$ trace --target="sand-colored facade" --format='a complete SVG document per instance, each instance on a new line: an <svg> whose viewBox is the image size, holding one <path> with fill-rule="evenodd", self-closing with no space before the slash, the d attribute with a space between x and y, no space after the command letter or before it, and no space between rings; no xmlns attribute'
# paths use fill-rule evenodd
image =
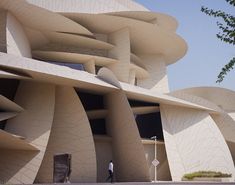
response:
<svg viewBox="0 0 235 185"><path fill-rule="evenodd" d="M144 7L131 0L37 0L0 0L0 145L0 183L16 184L51 183L53 179L53 155L57 153L72 153L72 167L71 182L104 182L107 176L108 163L112 159L114 163L115 181L122 182L128 181L147 182L154 179L154 168L151 163L154 158L154 141L150 140L151 136L157 135L157 158L160 162L157 168L157 180L181 181L182 176L186 173L202 170L208 170L219 171L232 174L233 180L235 176L234 162L235 150L234 146L235 116L235 92L226 89L210 87L202 87L185 89L174 92L169 92L167 72L167 66L176 62L187 53L187 44L176 32L178 24L174 18L168 15L151 12Z"/></svg>

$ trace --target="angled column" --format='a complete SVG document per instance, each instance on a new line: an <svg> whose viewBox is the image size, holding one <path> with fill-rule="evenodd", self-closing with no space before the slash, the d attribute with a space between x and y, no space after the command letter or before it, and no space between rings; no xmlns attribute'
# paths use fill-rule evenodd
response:
<svg viewBox="0 0 235 185"><path fill-rule="evenodd" d="M212 119L214 120L224 137L227 143L230 150L231 154L233 158L234 164L235 162L235 134L234 136L235 130L235 121L232 117L232 114L230 114L230 115L224 112L225 113L217 114L211 114Z"/></svg>
<svg viewBox="0 0 235 185"><path fill-rule="evenodd" d="M89 121L85 111L79 98L73 87L58 86L56 89L56 97L54 118L50 137L46 153L41 166L39 172L37 176L36 182L45 183L49 183L53 182L53 155L59 153L68 153L72 154L72 165L71 182L96 182L96 159L95 148L92 133L90 127Z"/></svg>
<svg viewBox="0 0 235 185"><path fill-rule="evenodd" d="M219 129L213 120L207 112L198 110L182 108L180 107L165 105L160 106L165 145L171 173L172 179L174 181L180 181L184 174L199 171L205 170L218 171L225 173L231 173L234 179L235 171L233 161L228 147Z"/></svg>
<svg viewBox="0 0 235 185"><path fill-rule="evenodd" d="M85 71L89 72L87 73L95 74L96 73L95 68L95 61L93 60L89 60L91 61L88 61L83 64L85 69Z"/></svg>
<svg viewBox="0 0 235 185"><path fill-rule="evenodd" d="M0 176L3 181L7 183L18 184L32 184L36 176L42 161L48 141L54 113L55 87L50 84L46 84L42 83L21 81L16 93L15 102L19 105L25 109L15 117L7 121L5 131L24 137L27 142L39 150L38 151L16 150L1 150L0 155Z"/></svg>
<svg viewBox="0 0 235 185"><path fill-rule="evenodd" d="M235 122L232 118L231 116L224 112L225 113L215 114L211 114L212 119L214 120L221 132L226 140L231 142L235 142L235 134L234 136L235 130Z"/></svg>
<svg viewBox="0 0 235 185"><path fill-rule="evenodd" d="M167 93L169 92L168 81L166 63L165 65L164 59L162 55L147 55L145 56L140 56L140 57L144 64L146 68L149 73L149 78L142 80L138 80L138 86L149 89L154 92Z"/></svg>
<svg viewBox="0 0 235 185"><path fill-rule="evenodd" d="M106 119L107 130L108 134L112 137L112 144L114 167L115 174L118 181L135 181L139 182L150 181L149 172L145 155L144 147L143 147L135 119L132 111L126 96L123 91L117 91L107 95L105 100L108 111L107 120Z"/></svg>
<svg viewBox="0 0 235 185"><path fill-rule="evenodd" d="M131 69L133 70L130 70L129 79L129 84L135 85L135 81L136 75L135 70Z"/></svg>
<svg viewBox="0 0 235 185"><path fill-rule="evenodd" d="M108 56L115 59L119 60L119 62L112 64L108 66L107 67L117 76L118 80L124 82L128 83L129 79L129 75L130 55L131 55L130 48L130 34L128 29L126 28L118 31L114 32L109 35L109 42L114 45L116 46L108 52Z"/></svg>

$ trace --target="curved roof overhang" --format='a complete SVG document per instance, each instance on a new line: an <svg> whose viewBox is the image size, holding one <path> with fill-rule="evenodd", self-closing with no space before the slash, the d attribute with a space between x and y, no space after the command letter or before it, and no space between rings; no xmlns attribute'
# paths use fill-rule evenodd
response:
<svg viewBox="0 0 235 185"><path fill-rule="evenodd" d="M48 61L59 62L70 63L74 63L83 64L92 60L94 60L95 64L101 66L107 66L105 65L116 63L120 61L113 59L105 57L98 56L92 55L82 54L65 52L51 51L42 51L34 50L36 51L32 51L32 53L33 57L41 60Z"/></svg>
<svg viewBox="0 0 235 185"><path fill-rule="evenodd" d="M29 74L34 80L43 81L49 83L53 83L61 85L70 85L82 89L86 89L92 91L104 93L120 89L100 79L95 75L90 74L86 72L76 70L68 68L69 67L59 66L39 61L32 59L21 57L16 56L0 52L0 68L2 67L12 69L16 71L23 72ZM126 94L128 98L136 99L143 101L161 103L165 104L174 105L197 109L209 111L214 111L214 110L194 103L177 98L164 94L157 93L143 88L120 82L121 88Z"/></svg>
<svg viewBox="0 0 235 185"><path fill-rule="evenodd" d="M88 35L93 35L89 30L78 23L75 22L59 14L50 11L40 7L30 4L23 0L1 0L0 3L0 8L2 8L10 11L23 25L39 30L46 30L53 31L68 32L81 34Z"/></svg>
<svg viewBox="0 0 235 185"><path fill-rule="evenodd" d="M22 57L20 57L13 55L0 52L0 69L2 68L6 69L7 68L20 73L25 73L31 76L32 80L36 80L48 83L51 83L59 85L68 85L79 88L84 89L88 89L91 91L102 93L109 92L113 90L118 89L112 85L105 82L97 78L96 76L83 71L79 71L68 67L51 64L33 59Z"/></svg>
<svg viewBox="0 0 235 185"><path fill-rule="evenodd" d="M159 103L162 104L172 105L177 106L191 108L195 109L202 110L215 113L218 111L216 110L215 110L210 107L205 106L192 102L182 99L172 96L169 94L164 94L153 92L150 91L150 90L135 86L131 85L126 83L120 82L122 88L125 92L128 98L142 101Z"/></svg>
<svg viewBox="0 0 235 185"><path fill-rule="evenodd" d="M214 103L219 107L227 112L235 112L235 91L219 87L195 87L193 88L181 89L182 92L190 94L201 97L210 101Z"/></svg>
<svg viewBox="0 0 235 185"><path fill-rule="evenodd" d="M142 61L138 56L133 53L132 52L130 58L131 56L131 62L132 62L140 67L144 68L142 69L146 69L146 68Z"/></svg>
<svg viewBox="0 0 235 185"><path fill-rule="evenodd" d="M47 31L43 31L43 33L48 40L50 40L50 42L55 43L71 46L81 47L93 49L103 49L108 50L113 48L115 46L111 44L106 42L91 38L73 34L65 33L51 32Z"/></svg>
<svg viewBox="0 0 235 185"><path fill-rule="evenodd" d="M149 74L147 70L133 63L130 64L130 69L133 69L135 72L135 76L139 79L144 79L149 77Z"/></svg>
<svg viewBox="0 0 235 185"><path fill-rule="evenodd" d="M122 17L129 18L145 22L149 23L156 24L162 28L163 28L169 31L175 32L178 26L178 24L177 20L173 17L165 14L153 12L145 11L122 11L120 12L115 12L107 13L105 14L112 15Z"/></svg>
<svg viewBox="0 0 235 185"><path fill-rule="evenodd" d="M212 112L209 113L214 113L218 114L223 112L223 110L215 104L215 103L208 100L204 98L196 96L196 95L189 94L184 92L185 91L178 90L180 91L175 91L167 94L170 96L171 96L190 102L195 103L195 104L203 106L208 108L214 111Z"/></svg>
<svg viewBox="0 0 235 185"><path fill-rule="evenodd" d="M166 30L157 25L130 18L116 16L112 15L102 14L96 14L74 13L63 13L63 15L83 25L90 30L97 33L101 33L108 34L116 31L121 29L128 28L130 32L130 36L131 46L132 51L138 55L141 54L163 54L165 59L166 65L172 64L181 58L186 54L187 49L187 45L185 41L179 36L171 31Z"/></svg>

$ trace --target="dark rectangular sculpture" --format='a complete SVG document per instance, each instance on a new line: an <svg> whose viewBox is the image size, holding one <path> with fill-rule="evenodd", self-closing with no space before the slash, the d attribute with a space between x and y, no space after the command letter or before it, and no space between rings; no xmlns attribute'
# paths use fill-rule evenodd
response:
<svg viewBox="0 0 235 185"><path fill-rule="evenodd" d="M54 165L53 178L53 182L56 183L61 183L68 182L71 172L71 154L58 154L54 155Z"/></svg>

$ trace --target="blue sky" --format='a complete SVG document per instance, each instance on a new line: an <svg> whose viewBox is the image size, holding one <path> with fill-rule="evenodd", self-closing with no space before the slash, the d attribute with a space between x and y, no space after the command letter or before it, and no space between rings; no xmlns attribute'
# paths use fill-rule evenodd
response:
<svg viewBox="0 0 235 185"><path fill-rule="evenodd" d="M143 5L152 11L168 14L176 18L179 24L177 31L177 34L184 38L188 45L188 52L183 58L176 63L168 66L168 74L170 90L173 91L179 89L198 86L215 86L227 88L235 90L235 69L228 74L223 82L219 84L215 83L218 75L221 69L235 54L235 50L234 46L226 44L217 39L216 35L219 31L216 24L217 19L206 15L200 11L202 5L215 9L220 9L226 12L235 14L234 8L225 2L225 0L137 0L135 1Z"/></svg>

